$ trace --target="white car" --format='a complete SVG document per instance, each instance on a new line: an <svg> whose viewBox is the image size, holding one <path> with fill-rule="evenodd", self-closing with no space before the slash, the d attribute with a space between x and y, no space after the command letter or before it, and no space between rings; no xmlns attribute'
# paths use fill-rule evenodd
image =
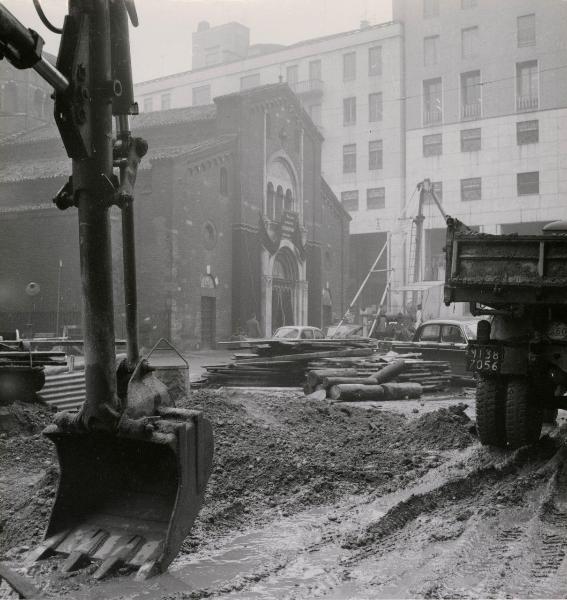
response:
<svg viewBox="0 0 567 600"><path fill-rule="evenodd" d="M277 329L273 336L274 339L299 340L324 339L325 337L321 329L311 326L285 326Z"/></svg>

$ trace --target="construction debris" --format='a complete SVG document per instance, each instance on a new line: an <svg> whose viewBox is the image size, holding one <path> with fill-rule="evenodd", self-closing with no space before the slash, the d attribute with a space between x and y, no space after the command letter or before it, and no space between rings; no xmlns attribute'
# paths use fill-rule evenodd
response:
<svg viewBox="0 0 567 600"><path fill-rule="evenodd" d="M227 386L260 386L291 387L302 386L306 395L310 396L315 392L326 389L326 397L337 401L411 398L420 397L422 393L437 392L448 388L451 381L451 369L447 362L422 360L419 354L414 353L399 355L394 352L383 353L378 350L371 339L352 339L298 340L263 340L230 343L235 350L246 348L249 352L235 354L233 362L227 364L206 366L208 383ZM398 387L380 387L389 382L394 382Z"/></svg>

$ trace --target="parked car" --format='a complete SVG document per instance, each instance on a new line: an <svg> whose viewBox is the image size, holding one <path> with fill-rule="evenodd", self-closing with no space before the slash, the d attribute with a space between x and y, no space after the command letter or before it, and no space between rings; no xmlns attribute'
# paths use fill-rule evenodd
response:
<svg viewBox="0 0 567 600"><path fill-rule="evenodd" d="M301 340L320 339L324 339L325 337L321 329L311 326L285 326L277 329L273 336L274 339Z"/></svg>
<svg viewBox="0 0 567 600"><path fill-rule="evenodd" d="M392 342L391 349L399 353L420 352L425 360L445 361L449 363L454 376L472 378L471 373L466 370L466 351L468 340L476 340L476 326L479 319L459 320L434 319L422 323L416 330L412 340L407 342Z"/></svg>

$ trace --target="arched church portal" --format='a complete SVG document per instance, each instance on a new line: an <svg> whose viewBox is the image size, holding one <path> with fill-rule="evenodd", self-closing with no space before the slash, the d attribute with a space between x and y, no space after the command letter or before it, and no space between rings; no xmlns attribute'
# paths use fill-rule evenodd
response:
<svg viewBox="0 0 567 600"><path fill-rule="evenodd" d="M297 319L296 316L298 284L298 274L297 261L290 250L287 248L282 248L276 255L273 263L272 282L272 327L273 331L282 326L296 324Z"/></svg>

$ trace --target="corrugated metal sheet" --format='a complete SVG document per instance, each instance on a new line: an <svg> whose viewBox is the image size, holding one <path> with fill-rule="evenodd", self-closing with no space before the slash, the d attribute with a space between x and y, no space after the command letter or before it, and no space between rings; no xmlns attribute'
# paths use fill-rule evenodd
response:
<svg viewBox="0 0 567 600"><path fill-rule="evenodd" d="M57 408L58 411L62 411L77 412L80 408L85 400L86 395L85 382L85 373L82 369L77 371L68 372L52 375L47 375L45 384L39 395L46 403Z"/></svg>

